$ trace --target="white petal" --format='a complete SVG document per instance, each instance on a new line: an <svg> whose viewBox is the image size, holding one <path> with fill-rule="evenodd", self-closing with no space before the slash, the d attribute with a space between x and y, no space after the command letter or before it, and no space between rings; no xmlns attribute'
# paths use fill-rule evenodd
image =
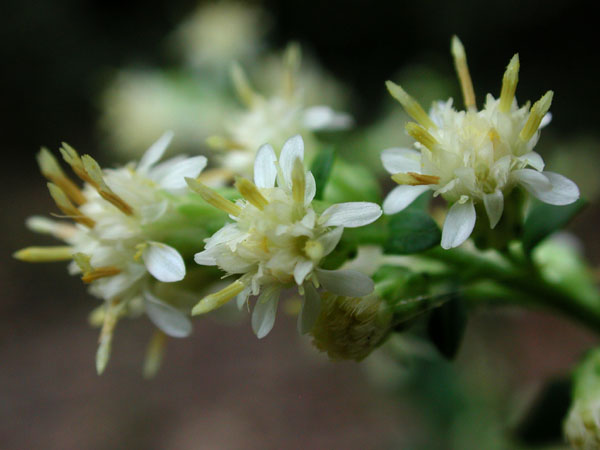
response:
<svg viewBox="0 0 600 450"><path fill-rule="evenodd" d="M533 169L520 169L512 172L512 177L529 192L533 195L539 198L539 193L548 192L552 189L552 184L548 178L542 173Z"/></svg>
<svg viewBox="0 0 600 450"><path fill-rule="evenodd" d="M148 224L153 222L159 219L167 210L169 206L169 202L165 200L165 201L156 202L145 205L138 209L142 224Z"/></svg>
<svg viewBox="0 0 600 450"><path fill-rule="evenodd" d="M321 298L319 294L312 283L304 283L304 300L298 318L298 329L301 334L304 334L310 331L313 327L319 315L321 308Z"/></svg>
<svg viewBox="0 0 600 450"><path fill-rule="evenodd" d="M247 302L251 291L251 286L247 286L241 293L237 295L235 300L236 302L237 307L241 310Z"/></svg>
<svg viewBox="0 0 600 450"><path fill-rule="evenodd" d="M212 248L207 248L203 251L195 254L194 256L194 260L197 264L207 266L213 266L217 264L215 257L219 250L218 247L213 246Z"/></svg>
<svg viewBox="0 0 600 450"><path fill-rule="evenodd" d="M542 171L545 165L545 164L541 156L537 152L532 151L527 153L519 158L518 159L525 162L536 170L538 171Z"/></svg>
<svg viewBox="0 0 600 450"><path fill-rule="evenodd" d="M335 130L350 128L354 122L351 116L345 113L339 113L327 106L321 105L308 108L304 111L303 123L305 127L311 130Z"/></svg>
<svg viewBox="0 0 600 450"><path fill-rule="evenodd" d="M171 131L167 131L153 144L151 145L142 157L137 167L137 171L143 172L147 171L151 167L158 161L160 160L166 150L172 139L175 134Z"/></svg>
<svg viewBox="0 0 600 450"><path fill-rule="evenodd" d="M314 269L314 264L311 260L303 259L296 263L294 270L294 279L297 285L301 285L308 274Z"/></svg>
<svg viewBox="0 0 600 450"><path fill-rule="evenodd" d="M566 205L572 203L578 199L580 195L579 189L575 183L569 179L559 174L551 172L542 172L552 184L552 189L549 191L538 192L534 195L543 202L554 205Z"/></svg>
<svg viewBox="0 0 600 450"><path fill-rule="evenodd" d="M291 188L291 176L294 163L297 158L303 160L304 154L304 144L301 135L295 135L287 140L284 144L279 158L279 162L284 180L282 180L288 188Z"/></svg>
<svg viewBox="0 0 600 450"><path fill-rule="evenodd" d="M305 189L304 204L307 205L311 203L316 193L316 182L312 173L308 171L305 178L306 180Z"/></svg>
<svg viewBox="0 0 600 450"><path fill-rule="evenodd" d="M206 166L207 162L207 158L203 156L197 156L195 157L187 158L172 166L169 172L157 182L165 189L170 190L177 190L186 188L187 184L185 180L186 177L192 178L196 178Z"/></svg>
<svg viewBox="0 0 600 450"><path fill-rule="evenodd" d="M337 227L319 237L317 240L323 247L323 255L325 256L332 252L339 242L342 236L344 229L343 227Z"/></svg>
<svg viewBox="0 0 600 450"><path fill-rule="evenodd" d="M358 271L350 270L331 270L317 269L316 271L319 281L324 289L335 294L350 297L361 297L370 294L374 288L374 284L371 278Z"/></svg>
<svg viewBox="0 0 600 450"><path fill-rule="evenodd" d="M420 153L414 149L402 148L390 148L382 151L381 158L384 167L389 173L394 174L402 172L413 172L420 173L421 169L420 158Z"/></svg>
<svg viewBox="0 0 600 450"><path fill-rule="evenodd" d="M153 323L166 334L172 337L181 338L189 336L192 330L192 324L189 318L183 313L177 309L159 299L149 292L144 292L145 304L145 309L148 316Z"/></svg>
<svg viewBox="0 0 600 450"><path fill-rule="evenodd" d="M483 198L484 205L489 219L490 224L490 228L494 229L503 214L504 200L501 190L497 190L493 193L489 194L485 194Z"/></svg>
<svg viewBox="0 0 600 450"><path fill-rule="evenodd" d="M471 234L475 224L476 218L476 213L474 205L472 201L468 201L462 204L457 202L449 209L443 228L441 246L445 249L456 247L463 243Z"/></svg>
<svg viewBox="0 0 600 450"><path fill-rule="evenodd" d="M142 254L143 261L147 269L157 280L165 282L173 282L182 280L184 278L186 271L183 259L177 250L165 244L157 242L149 242Z"/></svg>
<svg viewBox="0 0 600 450"><path fill-rule="evenodd" d="M383 211L388 215L394 214L401 211L411 204L418 196L430 189L429 186L417 186L401 185L394 188L387 196L383 203Z"/></svg>
<svg viewBox="0 0 600 450"><path fill-rule="evenodd" d="M322 225L327 226L360 227L371 223L377 220L382 214L381 208L377 204L368 202L348 202L344 203L335 204L325 210L322 214L320 220L326 221Z"/></svg>
<svg viewBox="0 0 600 450"><path fill-rule="evenodd" d="M252 328L257 337L260 339L266 336L272 329L275 321L280 290L274 287L269 286L264 288L255 305L254 308L251 319Z"/></svg>
<svg viewBox="0 0 600 450"><path fill-rule="evenodd" d="M539 129L541 129L547 126L552 120L552 114L549 112L543 116L543 117L538 128Z"/></svg>
<svg viewBox="0 0 600 450"><path fill-rule="evenodd" d="M258 188L270 188L274 187L277 171L276 163L277 159L274 151L271 145L265 144L259 148L254 164L254 182Z"/></svg>

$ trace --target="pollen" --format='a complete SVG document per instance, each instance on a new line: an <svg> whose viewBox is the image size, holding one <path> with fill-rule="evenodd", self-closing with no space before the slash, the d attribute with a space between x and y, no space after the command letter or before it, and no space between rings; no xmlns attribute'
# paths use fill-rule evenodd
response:
<svg viewBox="0 0 600 450"><path fill-rule="evenodd" d="M122 272L120 268L109 266L104 267L96 268L89 272L84 274L81 278L84 283L90 283L96 280L117 275Z"/></svg>
<svg viewBox="0 0 600 450"><path fill-rule="evenodd" d="M408 122L405 127L408 134L428 149L433 151L438 144L437 140L423 127L413 122Z"/></svg>
<svg viewBox="0 0 600 450"><path fill-rule="evenodd" d="M238 178L234 185L235 187L246 200L257 208L262 211L268 204L267 200L261 193L256 185L250 181L244 178Z"/></svg>
<svg viewBox="0 0 600 450"><path fill-rule="evenodd" d="M413 186L422 185L437 185L440 181L440 177L437 176L421 174L413 172L406 173L398 173L391 176L392 180L401 185L409 185Z"/></svg>
<svg viewBox="0 0 600 450"><path fill-rule="evenodd" d="M551 105L553 97L553 91L549 91L532 106L530 114L526 123L519 135L520 139L526 142L530 140L538 129L542 119L548 111Z"/></svg>
<svg viewBox="0 0 600 450"><path fill-rule="evenodd" d="M90 228L94 227L95 223L93 220L85 216L69 199L62 189L53 183L49 182L47 185L51 196L54 200L58 208L65 214L77 222Z"/></svg>
<svg viewBox="0 0 600 450"><path fill-rule="evenodd" d="M49 180L61 188L72 201L79 205L81 205L87 201L78 186L70 179L67 176L61 168L54 156L46 148L42 148L37 155L38 164L43 175Z"/></svg>

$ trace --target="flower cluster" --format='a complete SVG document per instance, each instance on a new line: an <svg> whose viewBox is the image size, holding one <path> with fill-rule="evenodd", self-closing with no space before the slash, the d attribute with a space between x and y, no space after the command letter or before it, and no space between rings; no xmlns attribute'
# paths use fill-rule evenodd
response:
<svg viewBox="0 0 600 450"><path fill-rule="evenodd" d="M521 186L543 202L555 205L564 205L574 202L579 196L578 188L572 181L557 173L544 171L544 160L533 150L539 138L539 129L550 121L549 110L553 94L551 90L530 108L529 104L519 107L515 98L515 92L518 79L519 61L518 54L512 58L504 75L500 97L496 99L489 93L483 110L477 111L473 89L462 44L455 36L451 46L463 91L466 111L457 111L453 106L453 100L435 103L429 115L400 86L388 81L387 86L392 96L400 102L406 111L416 121L406 124L407 132L416 140L415 149L391 148L382 152L382 162L394 181L399 184L386 198L383 207L386 214L393 214L402 210L421 194L429 190L443 197L451 204L443 229L442 246L446 249L460 245L470 236L476 221L476 206L482 205L488 218L490 227L494 228L502 217L505 200L516 186Z"/></svg>

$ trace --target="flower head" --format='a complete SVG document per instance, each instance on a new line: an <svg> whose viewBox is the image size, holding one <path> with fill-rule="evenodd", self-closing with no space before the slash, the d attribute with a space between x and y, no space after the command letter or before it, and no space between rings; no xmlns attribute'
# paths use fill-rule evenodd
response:
<svg viewBox="0 0 600 450"><path fill-rule="evenodd" d="M337 294L358 297L369 294L373 288L372 279L354 271L321 269L319 265L323 258L333 251L342 236L344 227L359 227L375 221L381 214L381 208L373 203L361 202L334 204L320 214L312 207L316 187L313 175L303 167L304 143L298 135L286 140L279 159L270 145L263 145L258 151L254 166L254 182L241 178L236 181L236 187L244 198L234 204L195 180L188 179L189 186L211 204L229 213L234 222L226 225L206 241L205 250L195 255L195 261L202 265L216 265L229 275L239 275L238 279L223 290L202 299L193 310L197 315L211 310L237 297L240 306L246 303L250 295L259 295L253 311L252 322L253 328L258 337L264 337L273 327L279 296L283 289L296 286L305 299L299 319L299 329L303 332L310 330L319 312L320 297L316 289L320 287Z"/></svg>
<svg viewBox="0 0 600 450"><path fill-rule="evenodd" d="M502 216L505 198L516 186L520 186L545 203L563 205L574 202L579 196L579 190L573 182L559 174L544 171L544 161L534 150L540 134L539 129L549 121L549 110L553 94L551 90L530 108L529 104L519 107L515 98L515 92L518 79L519 59L517 54L512 58L504 75L501 93L498 100L488 93L483 110L477 111L473 89L462 44L455 36L452 43L452 51L462 88L466 110L459 111L454 108L452 99L434 104L429 115L399 86L391 82L386 83L391 95L401 103L408 114L417 122L407 123L406 130L416 141L416 150L395 148L384 150L382 160L385 168L399 185L386 198L383 206L385 214L393 214L402 210L424 191L433 190L435 195L441 195L452 205L445 221L442 238L442 248L457 247L471 235L476 219L476 205L482 205L489 220L490 228L494 228Z"/></svg>
<svg viewBox="0 0 600 450"><path fill-rule="evenodd" d="M94 296L105 300L101 315L103 324L97 363L100 373L107 361L113 329L122 314L145 311L156 326L170 336L181 337L188 335L192 329L189 319L181 312L158 298L152 292L151 281L172 282L182 280L185 275L185 263L177 250L161 242L160 237L153 232L150 225L172 212L171 196L186 192L185 176L198 176L206 164L206 158L202 156L189 158L179 157L157 164L172 138L172 133L167 133L151 146L138 164L110 170L102 170L96 161L88 155L81 156L70 146L64 143L61 152L65 160L85 183L82 190L64 173L50 152L44 149L37 155L42 173L49 179L48 188L59 209L76 223L57 222L43 217L31 217L26 224L35 231L49 234L64 241L68 245L59 247L30 247L15 253L16 258L32 262L72 260L69 268L70 274L78 274Z"/></svg>
<svg viewBox="0 0 600 450"><path fill-rule="evenodd" d="M247 109L239 114L226 125L227 133L226 137L214 136L208 140L209 145L216 149L226 151L223 155L223 165L235 174L247 175L251 173L257 149L266 142L272 143L275 148L279 148L290 135L301 134L307 138L312 138L313 132L320 130L334 130L348 128L352 123L352 119L349 115L336 112L328 106L321 105L309 107L305 105L303 89L297 82L297 74L300 64L300 52L299 47L291 45L284 56L286 67L282 81L281 91L269 97L265 97L253 90L242 68L237 64L232 67L232 79L239 98Z"/></svg>

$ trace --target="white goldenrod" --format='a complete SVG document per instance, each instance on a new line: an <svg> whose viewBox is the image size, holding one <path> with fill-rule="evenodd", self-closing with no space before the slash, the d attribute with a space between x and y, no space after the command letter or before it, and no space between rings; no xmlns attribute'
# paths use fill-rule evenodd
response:
<svg viewBox="0 0 600 450"><path fill-rule="evenodd" d="M579 196L579 190L572 181L556 173L544 171L544 160L533 150L539 138L540 130L550 119L549 110L553 94L550 90L530 108L529 103L519 107L515 98L515 92L518 79L519 61L518 54L512 58L504 75L500 97L496 99L489 93L483 110L477 111L473 89L462 44L455 36L452 42L452 50L463 93L466 110L459 111L454 108L452 100L435 103L429 114L399 86L388 80L387 87L392 96L400 102L406 111L416 121L406 124L407 132L416 140L415 149L393 148L382 151L382 161L385 168L399 185L390 192L383 205L385 214L393 214L402 210L421 194L432 189L435 196L440 195L451 204L443 227L442 246L447 249L460 245L470 236L476 222L476 205L482 205L489 220L490 228L494 228L502 217L505 199L516 186L520 186L545 203L563 205L574 202Z"/></svg>
<svg viewBox="0 0 600 450"><path fill-rule="evenodd" d="M316 187L313 175L304 169L304 144L301 136L297 135L285 141L279 159L270 145L263 145L258 151L254 165L254 183L246 179L237 179L236 186L244 198L233 203L195 180L188 179L189 186L211 204L229 213L234 222L226 225L206 241L205 250L195 255L195 261L202 265L216 265L228 275L238 275L238 279L222 290L203 298L193 309L192 314L201 314L218 307L236 297L240 307L246 303L250 295L258 295L252 316L252 328L259 338L266 336L273 327L279 296L283 289L296 287L304 299L298 322L299 331L305 333L311 329L320 311L320 299L319 288L344 296L359 297L369 294L373 289L373 282L369 277L353 270L325 270L318 267L323 258L332 252L341 238L344 227L359 227L377 220L381 214L381 208L374 203L360 202L334 204L320 214L315 211L312 204Z"/></svg>
<svg viewBox="0 0 600 450"><path fill-rule="evenodd" d="M169 336L184 337L191 333L191 322L185 314L152 294L152 281L173 282L182 280L186 272L184 261L176 249L163 243L148 226L174 211L171 197L187 192L185 177L197 177L206 164L206 157L178 157L158 164L173 136L168 132L151 146L137 165L130 165L117 169L103 169L88 155L81 156L70 146L64 143L61 152L65 160L85 183L82 190L64 173L50 152L44 149L37 155L41 171L50 181L48 185L51 195L65 216L74 220L74 224L60 222L42 217L31 217L26 224L34 231L51 235L65 242L63 247L30 247L14 253L18 259L33 262L72 260L69 267L70 274L78 274L88 286L91 294L106 301L98 318L103 323L97 359L98 372L102 372L107 362L114 328L119 317L126 313L135 314L144 311L156 326Z"/></svg>

